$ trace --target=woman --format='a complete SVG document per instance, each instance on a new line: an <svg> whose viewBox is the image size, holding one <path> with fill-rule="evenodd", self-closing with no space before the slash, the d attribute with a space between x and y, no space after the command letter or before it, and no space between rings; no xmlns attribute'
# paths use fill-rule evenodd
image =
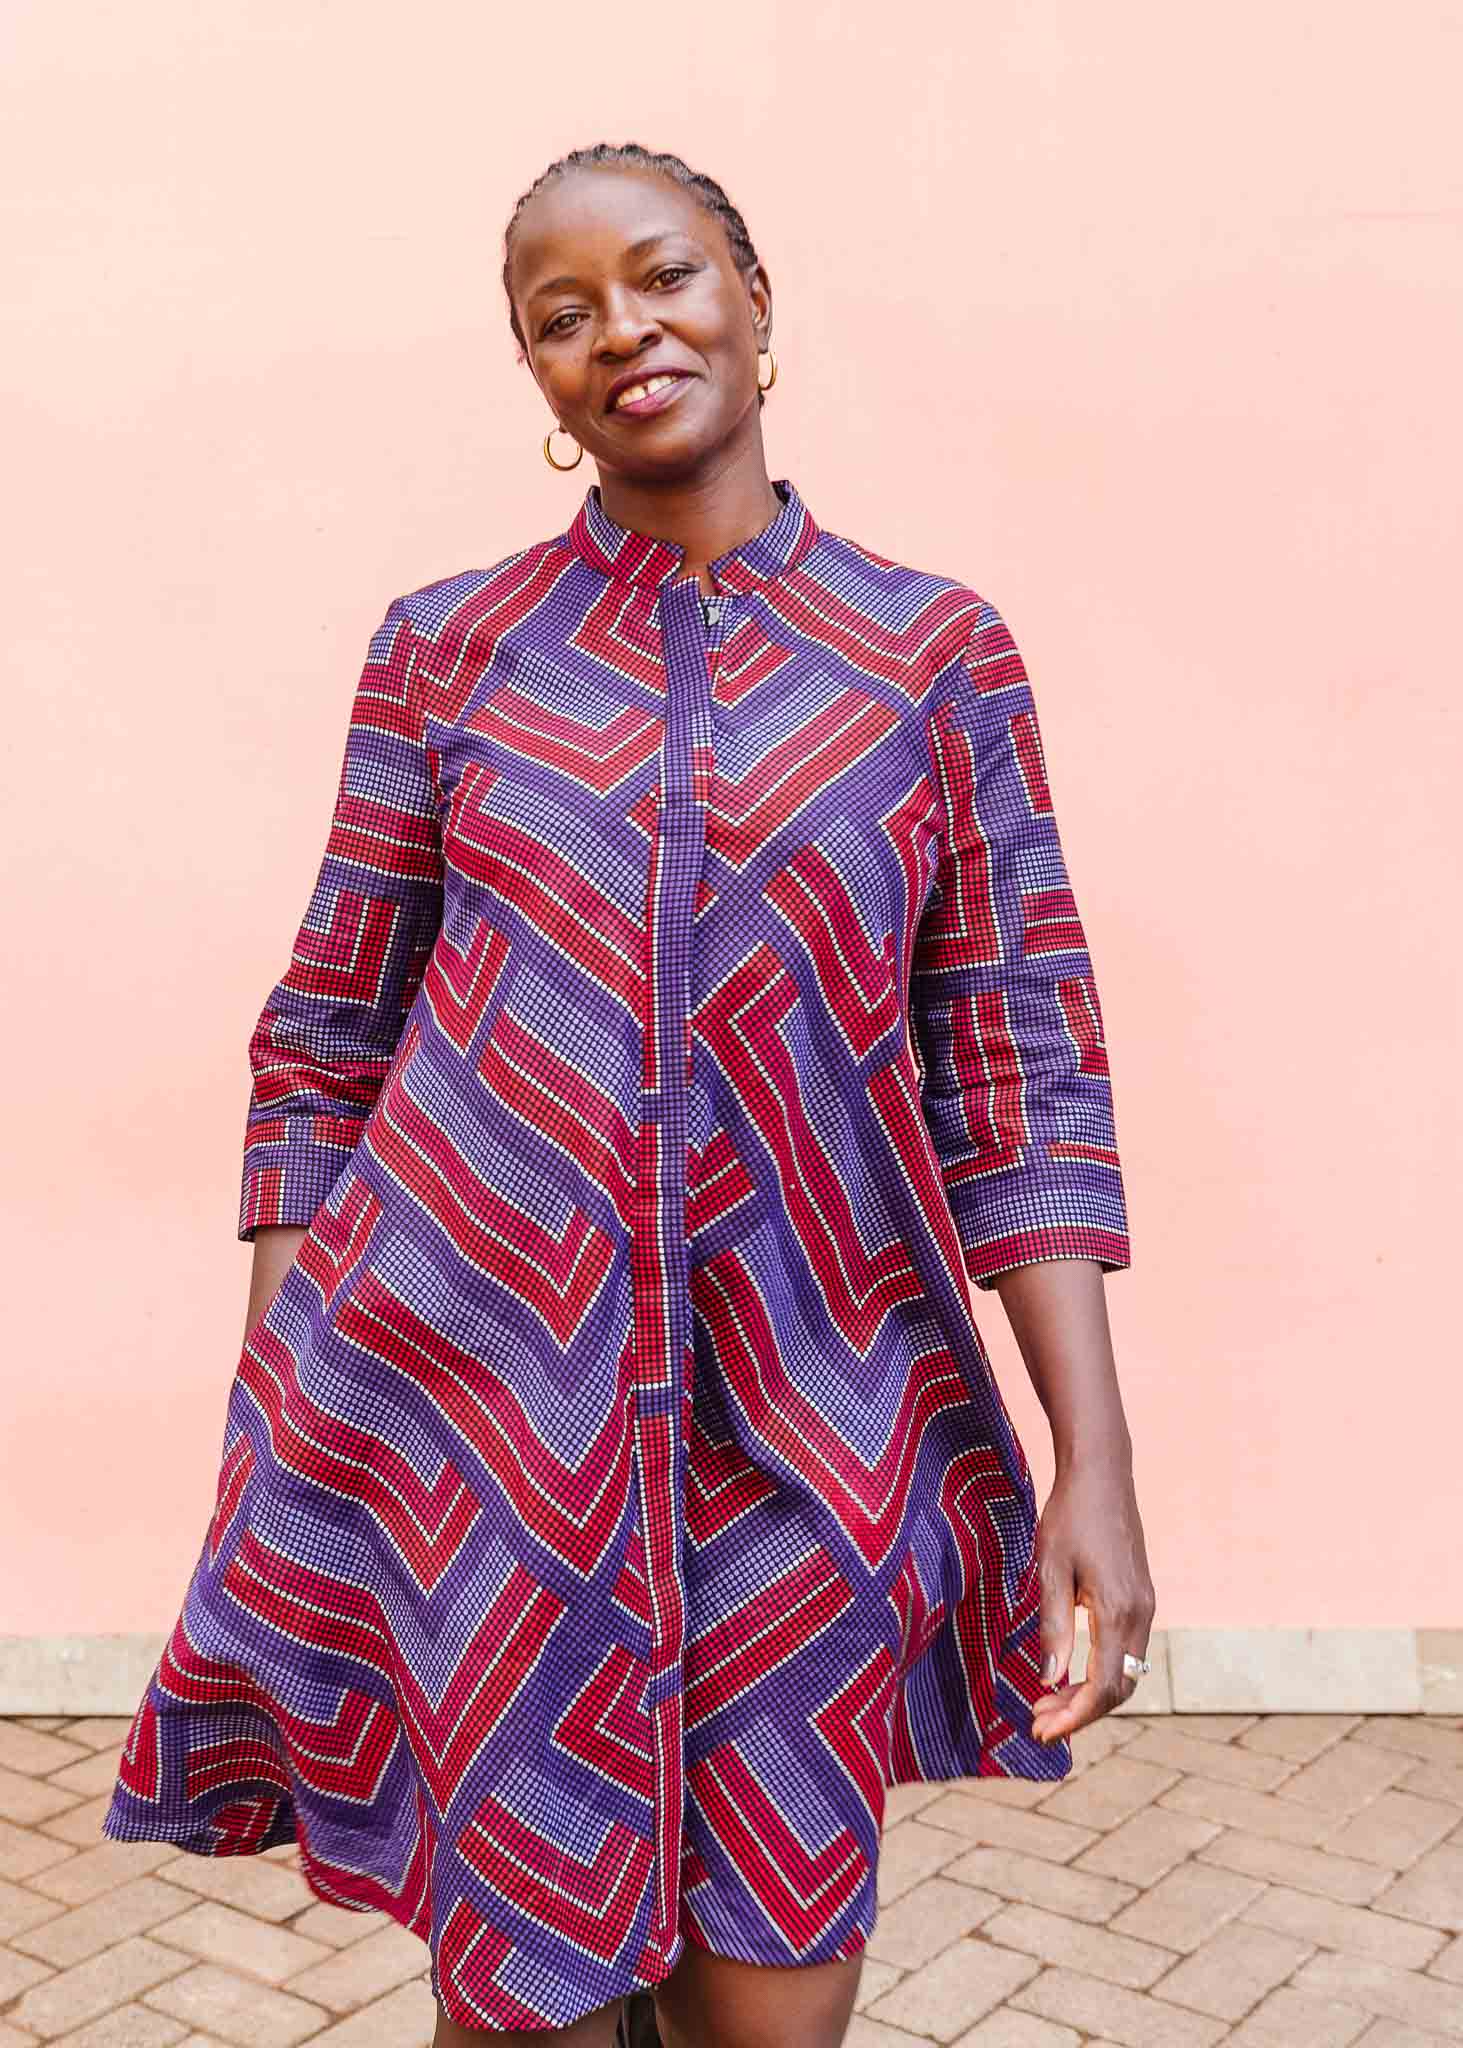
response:
<svg viewBox="0 0 1463 2048"><path fill-rule="evenodd" d="M133 1722L104 1831L217 1856L293 1841L320 1897L392 1914L428 1942L440 2048L474 2033L602 2046L651 1994L669 2048L831 2048L844 2036L872 1923L885 1787L964 1775L1059 1779L1071 1768L1070 1734L1130 1696L1154 1611L1102 1289L1129 1249L1097 995L1056 832L1028 678L1000 614L958 579L903 567L823 528L789 479L768 479L760 415L775 378L769 278L725 193L674 157L600 145L552 165L517 205L503 265L513 331L559 432L598 468L564 532L392 600L360 675L327 850L290 964L255 1029L240 1235L255 1243L247 1332L230 1398L215 1512L177 1625ZM1031 1479L972 1317L969 1283L998 1292L1055 1433L1057 1479L1038 1528ZM1076 1601L1088 1605L1095 1649L1083 1684L1065 1685Z"/></svg>

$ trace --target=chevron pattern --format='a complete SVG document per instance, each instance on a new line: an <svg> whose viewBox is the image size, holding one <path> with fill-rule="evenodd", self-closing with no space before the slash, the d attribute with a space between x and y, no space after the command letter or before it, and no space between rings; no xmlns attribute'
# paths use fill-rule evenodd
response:
<svg viewBox="0 0 1463 2048"><path fill-rule="evenodd" d="M1032 1740L1038 1625L1033 1484L971 1311L970 1287L1038 1257L1127 1264L1128 1238L1098 994L1061 851L1029 680L1003 618L973 589L883 558L821 527L787 478L773 520L711 566L718 596L705 604L676 544L617 525L592 485L567 530L491 567L444 578L391 602L360 671L327 848L286 969L255 1025L238 1232L303 1225L300 1253L244 1343L229 1394L214 1508L178 1619L123 1744L103 1831L216 1857L293 1845L319 1898L390 1915L428 1944L432 1990L455 2021L481 2030L552 2028L670 1972L686 1940L769 1965L852 1956L869 1940L888 1788L969 1777L1063 1778L1072 1753Z"/></svg>

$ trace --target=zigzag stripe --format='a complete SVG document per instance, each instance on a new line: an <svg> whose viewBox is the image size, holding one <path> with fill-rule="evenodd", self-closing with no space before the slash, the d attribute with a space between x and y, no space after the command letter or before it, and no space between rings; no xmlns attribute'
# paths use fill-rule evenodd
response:
<svg viewBox="0 0 1463 2048"><path fill-rule="evenodd" d="M409 1033L402 1060L382 1094L362 1142L405 1194L410 1195L469 1265L495 1280L562 1349L568 1347L595 1307L614 1261L615 1249L609 1237L581 1211L572 1211L558 1238L498 1192L464 1160L448 1136L409 1092L408 1077L418 1041Z"/></svg>
<svg viewBox="0 0 1463 2048"><path fill-rule="evenodd" d="M343 1338L421 1388L456 1441L474 1446L483 1473L501 1489L514 1516L557 1559L585 1578L596 1571L621 1523L630 1470L631 1428L625 1406L616 1403L572 1467L556 1458L534 1428L532 1418L509 1381L488 1362L465 1351L418 1314L377 1275L367 1271L340 1307L337 1326Z"/></svg>
<svg viewBox="0 0 1463 2048"><path fill-rule="evenodd" d="M588 1862L528 1826L501 1801L489 1795L457 1838L457 1851L495 1892L512 1902L514 1912L555 1930L564 1940L606 1963L619 1954L635 1923L652 1863L651 1843L618 1820L606 1823L594 1858Z"/></svg>
<svg viewBox="0 0 1463 2048"><path fill-rule="evenodd" d="M372 1516L417 1584L429 1593L455 1559L478 1514L477 1504L458 1470L445 1458L428 1486L408 1459L377 1434L356 1426L311 1400L299 1383L296 1357L288 1344L265 1325L259 1325L243 1351L236 1376L267 1425L274 1459L283 1471L342 1502L353 1502Z"/></svg>
<svg viewBox="0 0 1463 2048"><path fill-rule="evenodd" d="M708 1260L697 1274L698 1302L712 1332L727 1388L737 1401L745 1423L790 1472L816 1476L818 1495L836 1512L842 1529L872 1571L879 1565L900 1533L909 1485L925 1433L943 1412L968 1405L969 1391L960 1368L947 1348L937 1347L914 1355L877 1462L870 1466L793 1380L782 1358L762 1296L738 1253L730 1250Z"/></svg>
<svg viewBox="0 0 1463 2048"><path fill-rule="evenodd" d="M720 1846L741 1875L751 1898L794 1955L803 1955L819 1943L866 1882L868 1862L851 1830L842 1827L822 1849L810 1853L731 1741L726 1743L691 1768L688 1781Z"/></svg>
<svg viewBox="0 0 1463 2048"><path fill-rule="evenodd" d="M863 1246L842 1175L810 1121L794 1060L780 1034L781 1025L802 999L795 980L769 946L759 945L701 1005L694 1018L699 1039L716 1054L748 1126L760 1136L773 1160L779 1193L832 1323L857 1355L867 1355L894 1304L920 1296L922 1284L906 1245L893 1241L870 1253Z"/></svg>

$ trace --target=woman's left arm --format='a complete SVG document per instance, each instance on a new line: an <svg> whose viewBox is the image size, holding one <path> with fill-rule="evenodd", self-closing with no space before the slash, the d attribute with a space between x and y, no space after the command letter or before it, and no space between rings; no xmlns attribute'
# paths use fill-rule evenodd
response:
<svg viewBox="0 0 1463 2048"><path fill-rule="evenodd" d="M1154 1601L1133 1488L1130 1441L1117 1384L1102 1276L1130 1263L1127 1217L1098 987L1057 828L1033 689L1020 650L999 611L982 599L971 633L934 676L925 722L927 755L939 803L938 891L922 917L913 958L911 1017L922 1066L921 1099L971 1284L998 1292L1053 1432L1057 1476L1036 1532L1042 1644L1048 1684L1071 1660L1076 1603L1088 1607L1094 1653L1084 1684L1042 1699L1033 1710L1033 1732L1049 1741L1124 1702L1134 1687L1121 1668L1123 1651L1145 1654Z"/></svg>
<svg viewBox="0 0 1463 2048"><path fill-rule="evenodd" d="M1096 1260L1059 1258L1006 1269L993 1281L1052 1432L1056 1474L1038 1525L1037 1550L1043 1683L1051 1684L1070 1662L1075 1642L1075 1605L1087 1608L1091 1649L1083 1682L1039 1699L1033 1710L1032 1732L1043 1743L1058 1739L1125 1702L1137 1682L1123 1673L1123 1652L1145 1655L1156 1604L1132 1475L1132 1447L1117 1378L1101 1267Z"/></svg>

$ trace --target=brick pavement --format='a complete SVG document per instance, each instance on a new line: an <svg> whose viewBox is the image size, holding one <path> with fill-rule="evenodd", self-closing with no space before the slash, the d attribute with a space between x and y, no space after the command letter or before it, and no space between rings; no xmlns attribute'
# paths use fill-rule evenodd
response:
<svg viewBox="0 0 1463 2048"><path fill-rule="evenodd" d="M880 1873L881 1907L846 2048L1210 2048L1434 2048L1463 2041L1463 1716L1143 1715L1128 1707L1077 1734L1074 1773L1059 1785L1010 1781L898 1787L891 1794ZM210 1859L100 1836L125 1721L32 1716L0 1720L0 2048L428 2048L435 2022L423 1944L380 1914L349 1914L312 1897L287 1846L260 1856Z"/></svg>

